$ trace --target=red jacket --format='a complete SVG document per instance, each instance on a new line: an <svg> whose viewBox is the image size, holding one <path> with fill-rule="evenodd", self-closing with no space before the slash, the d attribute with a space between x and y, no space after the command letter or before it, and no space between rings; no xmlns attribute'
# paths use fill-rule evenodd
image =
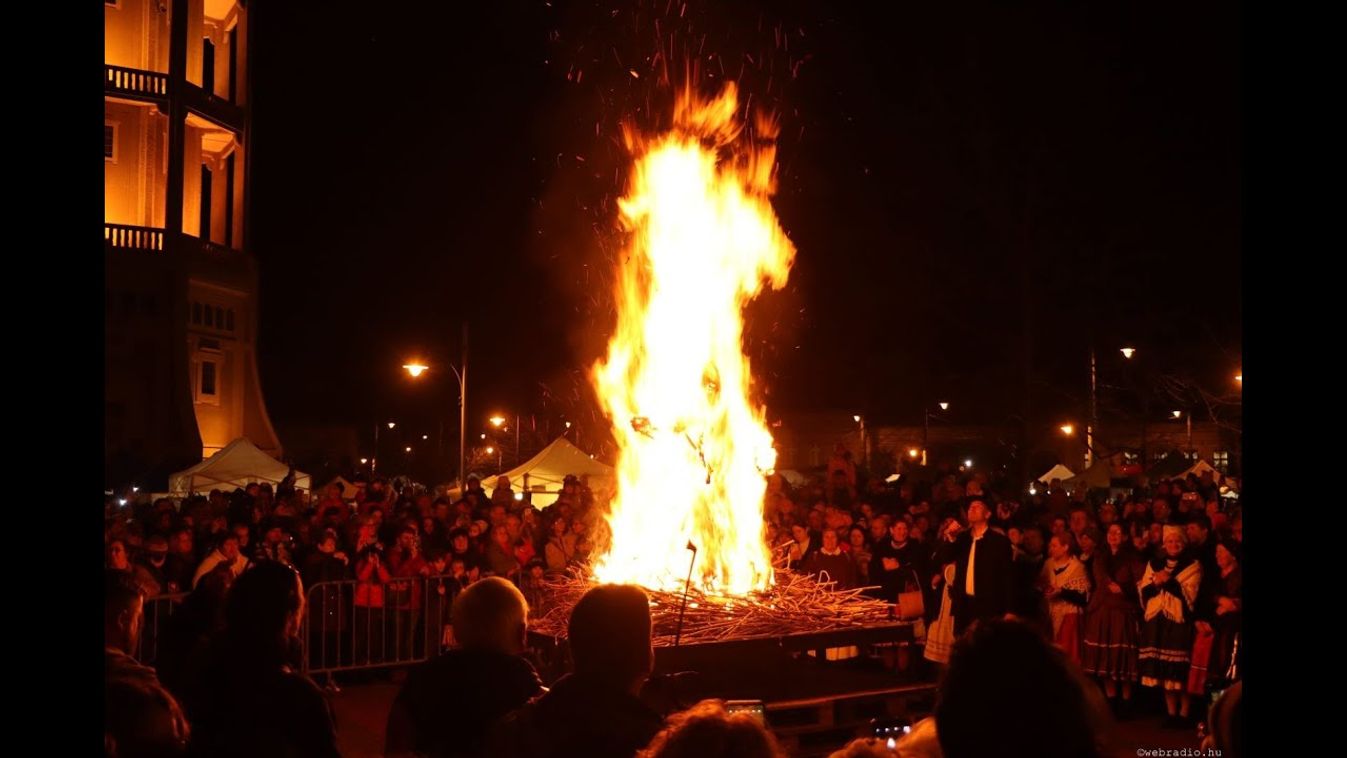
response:
<svg viewBox="0 0 1347 758"><path fill-rule="evenodd" d="M381 559L377 564L367 555L357 562L356 569L356 576L358 580L355 592L354 604L359 607L382 608L385 603L385 590L383 585L393 578Z"/></svg>
<svg viewBox="0 0 1347 758"><path fill-rule="evenodd" d="M393 578L409 577L413 581L394 581L389 588L392 592L393 601L392 606L400 610L419 610L422 606L423 583L420 578L427 567L425 560L418 555L410 558L404 558L404 552L399 548L395 548L390 557Z"/></svg>

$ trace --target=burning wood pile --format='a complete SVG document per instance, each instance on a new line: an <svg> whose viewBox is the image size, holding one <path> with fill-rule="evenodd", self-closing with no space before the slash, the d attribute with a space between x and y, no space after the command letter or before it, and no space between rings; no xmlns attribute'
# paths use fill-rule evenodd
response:
<svg viewBox="0 0 1347 758"><path fill-rule="evenodd" d="M818 581L808 575L778 568L773 586L766 591L735 597L710 595L694 587L688 592L682 625L680 644L697 644L859 628L893 623L892 604L863 595L863 589L837 590L833 581ZM577 571L570 574L543 580L530 613L530 630L556 639L565 639L571 610L582 595L595 584L588 574ZM684 593L646 589L651 601L654 643L657 647L674 645Z"/></svg>

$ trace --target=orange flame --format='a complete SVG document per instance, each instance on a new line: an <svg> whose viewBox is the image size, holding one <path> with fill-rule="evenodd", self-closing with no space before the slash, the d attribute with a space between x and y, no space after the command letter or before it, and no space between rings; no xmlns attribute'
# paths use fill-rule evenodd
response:
<svg viewBox="0 0 1347 758"><path fill-rule="evenodd" d="M655 589L681 590L689 567L688 542L697 547L693 579L703 591L734 596L769 588L773 577L763 518L764 475L774 466L776 456L762 407L750 403L751 371L742 349L743 308L767 283L776 290L785 285L795 252L773 211L776 123L760 115L751 139L744 137L735 86L729 82L715 99L702 100L688 87L677 100L672 129L647 140L628 129L627 145L635 157L628 194L619 203L623 228L631 235L619 265L616 295L618 318L606 359L596 363L591 376L619 444L617 495L608 518L612 542L594 567L601 582L633 582Z"/></svg>

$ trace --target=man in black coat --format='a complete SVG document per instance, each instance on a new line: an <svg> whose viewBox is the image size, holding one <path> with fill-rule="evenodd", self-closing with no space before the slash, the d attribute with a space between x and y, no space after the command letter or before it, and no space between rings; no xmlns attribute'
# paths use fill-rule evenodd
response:
<svg viewBox="0 0 1347 758"><path fill-rule="evenodd" d="M491 723L543 692L540 679L530 663L520 656L526 644L528 608L522 593L505 579L497 577L478 581L461 592L452 607L452 622L458 647L432 659L411 670L389 713L386 732L385 754L389 756L456 756L472 757L487 755L485 740Z"/></svg>
<svg viewBox="0 0 1347 758"><path fill-rule="evenodd" d="M1012 610L1012 549L1007 536L989 530L990 509L982 498L976 497L969 501L967 514L969 529L960 535L955 542L956 566L955 580L950 592L956 635L961 635L975 620L1001 617Z"/></svg>

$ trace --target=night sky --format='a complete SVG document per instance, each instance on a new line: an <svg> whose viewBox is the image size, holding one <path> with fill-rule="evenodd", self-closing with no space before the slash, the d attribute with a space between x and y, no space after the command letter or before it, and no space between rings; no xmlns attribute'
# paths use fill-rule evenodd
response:
<svg viewBox="0 0 1347 758"><path fill-rule="evenodd" d="M675 84L687 70L707 93L733 78L751 103L781 115L777 211L798 252L788 287L753 304L746 343L772 411L854 409L882 420L918 424L923 403L950 399L966 422L1000 424L1025 412L1026 378L1039 417L1083 411L1090 343L1098 346L1103 374L1121 371L1119 346L1136 346L1148 372L1185 374L1219 393L1239 366L1241 342L1239 20L1232 3L992 3L884 3L547 1L421 4L258 2L252 9L254 85L251 242L261 264L261 378L277 426L332 423L368 428L376 417L399 414L453 416L451 383L411 385L398 367L413 353L434 361L457 355L459 323L471 324L470 426L496 409L584 418L594 410L583 372L602 352L614 318L608 289L618 242L615 205L628 175L620 123L651 129L667 122Z"/></svg>

